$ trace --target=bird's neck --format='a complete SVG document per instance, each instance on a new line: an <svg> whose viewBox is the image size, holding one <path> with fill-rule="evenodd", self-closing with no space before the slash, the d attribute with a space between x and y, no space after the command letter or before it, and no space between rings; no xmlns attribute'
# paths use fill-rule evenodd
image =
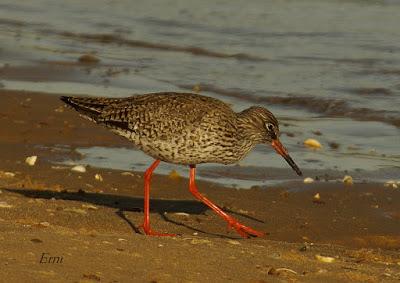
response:
<svg viewBox="0 0 400 283"><path fill-rule="evenodd" d="M251 107L237 114L238 134L241 136L242 140L246 140L252 143L253 146L257 144L262 143L264 137L260 128L262 124L258 118L253 107Z"/></svg>

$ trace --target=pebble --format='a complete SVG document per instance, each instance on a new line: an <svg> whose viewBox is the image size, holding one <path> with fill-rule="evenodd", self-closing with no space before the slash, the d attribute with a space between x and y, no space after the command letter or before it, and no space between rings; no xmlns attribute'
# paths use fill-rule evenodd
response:
<svg viewBox="0 0 400 283"><path fill-rule="evenodd" d="M38 157L36 156L30 156L26 158L25 162L30 166L34 166L36 162Z"/></svg>
<svg viewBox="0 0 400 283"><path fill-rule="evenodd" d="M277 268L276 271L278 274L282 272L283 271L292 273L297 275L298 273L295 271L291 269L287 268Z"/></svg>
<svg viewBox="0 0 400 283"><path fill-rule="evenodd" d="M169 178L173 180L176 180L181 178L181 177L177 171L176 170L172 170L169 174Z"/></svg>
<svg viewBox="0 0 400 283"><path fill-rule="evenodd" d="M236 245L240 245L242 244L238 241L234 240L229 240L227 241L229 244Z"/></svg>
<svg viewBox="0 0 400 283"><path fill-rule="evenodd" d="M309 138L304 141L304 145L311 148L317 149L322 148L322 146L318 140Z"/></svg>
<svg viewBox="0 0 400 283"><path fill-rule="evenodd" d="M103 178L100 174L96 174L95 177L96 180L102 182L103 182Z"/></svg>
<svg viewBox="0 0 400 283"><path fill-rule="evenodd" d="M333 263L335 260L335 258L327 256L322 256L317 254L316 256L315 254L315 257L318 261L326 263Z"/></svg>
<svg viewBox="0 0 400 283"><path fill-rule="evenodd" d="M212 242L206 239L192 239L190 243L194 245L201 244L208 244Z"/></svg>
<svg viewBox="0 0 400 283"><path fill-rule="evenodd" d="M72 208L67 208L63 209L64 211L77 213L82 215L86 215L88 213L84 210L79 208L74 208L74 207Z"/></svg>
<svg viewBox="0 0 400 283"><path fill-rule="evenodd" d="M87 172L86 171L86 167L82 165L77 165L73 167L72 166L71 171L73 171L83 173Z"/></svg>
<svg viewBox="0 0 400 283"><path fill-rule="evenodd" d="M90 210L98 210L98 207L95 206L90 204L82 204L82 207Z"/></svg>
<svg viewBox="0 0 400 283"><path fill-rule="evenodd" d="M201 86L199 84L195 84L197 85L194 85L192 90L194 91L192 92L199 93L200 93L201 89Z"/></svg>
<svg viewBox="0 0 400 283"><path fill-rule="evenodd" d="M51 169L58 170L70 169L68 168L70 167L63 166L51 166Z"/></svg>
<svg viewBox="0 0 400 283"><path fill-rule="evenodd" d="M353 183L353 179L350 175L346 175L345 177L344 175L343 182L344 183L348 185L352 185Z"/></svg>
<svg viewBox="0 0 400 283"><path fill-rule="evenodd" d="M50 225L50 223L46 221L42 222L40 222L39 225L43 227L49 227Z"/></svg>
<svg viewBox="0 0 400 283"><path fill-rule="evenodd" d="M271 253L267 256L273 259L281 259L282 257L282 255L278 252L273 252Z"/></svg>
<svg viewBox="0 0 400 283"><path fill-rule="evenodd" d="M61 106L53 110L56 112L59 113L63 113L64 111L64 106Z"/></svg>
<svg viewBox="0 0 400 283"><path fill-rule="evenodd" d="M11 205L4 201L0 201L0 208L11 208L14 206L12 205Z"/></svg>
<svg viewBox="0 0 400 283"><path fill-rule="evenodd" d="M179 216L184 216L189 217L190 215L190 214L182 212L177 212L173 214Z"/></svg>
<svg viewBox="0 0 400 283"><path fill-rule="evenodd" d="M314 179L310 177L305 178L303 181L305 184L313 183L314 181Z"/></svg>
<svg viewBox="0 0 400 283"><path fill-rule="evenodd" d="M313 202L319 204L323 204L325 203L321 198L320 194L318 193L316 193L313 197Z"/></svg>
<svg viewBox="0 0 400 283"><path fill-rule="evenodd" d="M78 59L79 62L84 63L96 63L100 62L100 59L95 56L91 54L85 54L81 56Z"/></svg>
<svg viewBox="0 0 400 283"><path fill-rule="evenodd" d="M15 177L15 173L11 172L8 172L0 171L0 178L11 178Z"/></svg>
<svg viewBox="0 0 400 283"><path fill-rule="evenodd" d="M397 182L397 184L394 180L390 180L388 181L383 185L386 187L391 187L395 189L399 188L398 187L399 184L400 186L400 182Z"/></svg>
<svg viewBox="0 0 400 283"><path fill-rule="evenodd" d="M331 149L337 149L341 146L337 143L335 142L329 142L329 144L328 144Z"/></svg>

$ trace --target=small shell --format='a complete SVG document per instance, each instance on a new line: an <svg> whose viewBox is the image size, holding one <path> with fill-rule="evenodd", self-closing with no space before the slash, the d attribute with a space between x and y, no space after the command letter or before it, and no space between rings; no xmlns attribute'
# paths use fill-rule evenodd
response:
<svg viewBox="0 0 400 283"><path fill-rule="evenodd" d="M197 85L194 85L192 90L194 91L192 92L199 93L200 93L201 89L201 86L199 84L195 84Z"/></svg>
<svg viewBox="0 0 400 283"><path fill-rule="evenodd" d="M310 177L305 178L303 181L305 184L313 183L314 181L314 179Z"/></svg>
<svg viewBox="0 0 400 283"><path fill-rule="evenodd" d="M169 178L173 180L177 180L177 179L181 178L181 177L177 171L176 170L172 170L169 174Z"/></svg>
<svg viewBox="0 0 400 283"><path fill-rule="evenodd" d="M211 242L210 240L204 239L200 239L194 238L196 239L193 239L189 242L194 245L201 244L210 244Z"/></svg>
<svg viewBox="0 0 400 283"><path fill-rule="evenodd" d="M30 166L34 166L37 160L37 156L30 156L26 158L25 162Z"/></svg>
<svg viewBox="0 0 400 283"><path fill-rule="evenodd" d="M70 207L72 208L66 208L62 210L68 212L73 212L78 214L85 215L87 214L87 211L83 209L74 207Z"/></svg>
<svg viewBox="0 0 400 283"><path fill-rule="evenodd" d="M11 205L4 201L0 201L0 208L11 208L14 206L12 205Z"/></svg>
<svg viewBox="0 0 400 283"><path fill-rule="evenodd" d="M239 241L235 240L228 240L227 242L232 245L241 245L241 243Z"/></svg>
<svg viewBox="0 0 400 283"><path fill-rule="evenodd" d="M181 216L189 217L190 215L190 214L182 212L178 212L174 213L174 215Z"/></svg>
<svg viewBox="0 0 400 283"><path fill-rule="evenodd" d="M77 165L73 167L72 166L71 170L76 172L85 173L86 171L86 167L82 165Z"/></svg>
<svg viewBox="0 0 400 283"><path fill-rule="evenodd" d="M384 187L391 187L392 186L392 182L391 184L392 181L388 181L384 183Z"/></svg>
<svg viewBox="0 0 400 283"><path fill-rule="evenodd" d="M318 140L309 138L310 139L305 140L304 143L305 146L316 149L322 148L322 146Z"/></svg>
<svg viewBox="0 0 400 283"><path fill-rule="evenodd" d="M103 177L99 174L95 174L95 179L98 181L103 182Z"/></svg>
<svg viewBox="0 0 400 283"><path fill-rule="evenodd" d="M333 263L335 260L335 258L327 256L322 256L317 254L316 256L315 254L316 259L321 262L328 263Z"/></svg>
<svg viewBox="0 0 400 283"><path fill-rule="evenodd" d="M345 177L344 175L343 182L344 183L347 185L352 185L353 183L353 179L350 175L346 175Z"/></svg>
<svg viewBox="0 0 400 283"><path fill-rule="evenodd" d="M44 227L49 227L51 224L49 222L45 221L42 222L41 223L40 221L39 226Z"/></svg>
<svg viewBox="0 0 400 283"><path fill-rule="evenodd" d="M81 56L78 59L79 62L82 63L96 63L100 62L100 59L95 56L91 54L85 54Z"/></svg>
<svg viewBox="0 0 400 283"><path fill-rule="evenodd" d="M398 181L396 185L396 181L392 180L387 181L384 185L386 187L390 187L395 189L398 188L398 183L399 183Z"/></svg>
<svg viewBox="0 0 400 283"><path fill-rule="evenodd" d="M54 110L55 112L60 113L64 112L64 106L61 106L55 109Z"/></svg>
<svg viewBox="0 0 400 283"><path fill-rule="evenodd" d="M11 178L15 177L16 174L12 172L8 172L0 171L0 178Z"/></svg>
<svg viewBox="0 0 400 283"><path fill-rule="evenodd" d="M316 193L313 197L313 203L320 204L325 204L325 203L321 198L320 194L318 193Z"/></svg>
<svg viewBox="0 0 400 283"><path fill-rule="evenodd" d="M98 210L98 207L95 206L90 204L82 204L82 207L87 209L90 210Z"/></svg>

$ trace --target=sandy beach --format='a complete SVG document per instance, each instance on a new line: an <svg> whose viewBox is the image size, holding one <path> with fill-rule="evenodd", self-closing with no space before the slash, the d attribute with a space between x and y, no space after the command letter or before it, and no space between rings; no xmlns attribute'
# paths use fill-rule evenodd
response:
<svg viewBox="0 0 400 283"><path fill-rule="evenodd" d="M27 1L1 0L0 9L0 282L238 282L255 283L280 282L400 282L400 161L399 148L400 126L400 54L399 1L234 1L157 1L106 0L66 1L36 0ZM193 197L188 190L188 168L161 163L152 179L151 202L151 227L157 231L178 234L174 237L147 237L140 228L143 220L143 173L152 160L126 140L95 124L83 119L59 100L60 95L83 95L113 97L164 91L199 93L222 100L238 112L257 104L270 110L279 119L280 139L304 174L300 178L270 146L258 145L236 165L198 164L197 171L199 191L245 225L267 233L266 237L243 239L212 211ZM304 145L307 139L315 139L322 146L310 148ZM344 184L343 177L352 176L353 184ZM312 183L304 183L305 177L314 178Z"/></svg>
<svg viewBox="0 0 400 283"><path fill-rule="evenodd" d="M71 171L71 167L58 162L71 158L78 164L82 156L75 151L76 147L105 146L130 146L127 141L83 119L62 105L56 95L18 91L0 90L0 242L0 277L10 282L54 282L329 282L397 282L400 278L400 217L399 190L387 187L380 183L356 183L348 186L340 182L317 181L312 184L304 184L302 179L266 188L236 189L202 181L198 183L200 191L245 224L268 233L265 238L242 239L211 211L194 199L188 191L188 181L185 176L176 178L155 174L151 196L151 223L156 230L179 234L171 238L150 237L143 235L138 227L142 222L143 180L142 173L88 167L85 173ZM37 161L33 167L25 163L25 157L37 155ZM320 199L313 197L319 192Z"/></svg>

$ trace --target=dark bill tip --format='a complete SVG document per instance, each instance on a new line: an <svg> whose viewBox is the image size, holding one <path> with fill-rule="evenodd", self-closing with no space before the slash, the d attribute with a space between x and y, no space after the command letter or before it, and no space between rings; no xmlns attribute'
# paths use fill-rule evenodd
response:
<svg viewBox="0 0 400 283"><path fill-rule="evenodd" d="M297 175L302 176L302 173L298 166L296 164L290 156L291 155L282 156L284 157L284 158L287 162L297 174Z"/></svg>
<svg viewBox="0 0 400 283"><path fill-rule="evenodd" d="M278 154L279 154L283 157L296 173L300 176L302 176L302 172L290 156L285 148L278 139L276 139L272 141L272 145Z"/></svg>

